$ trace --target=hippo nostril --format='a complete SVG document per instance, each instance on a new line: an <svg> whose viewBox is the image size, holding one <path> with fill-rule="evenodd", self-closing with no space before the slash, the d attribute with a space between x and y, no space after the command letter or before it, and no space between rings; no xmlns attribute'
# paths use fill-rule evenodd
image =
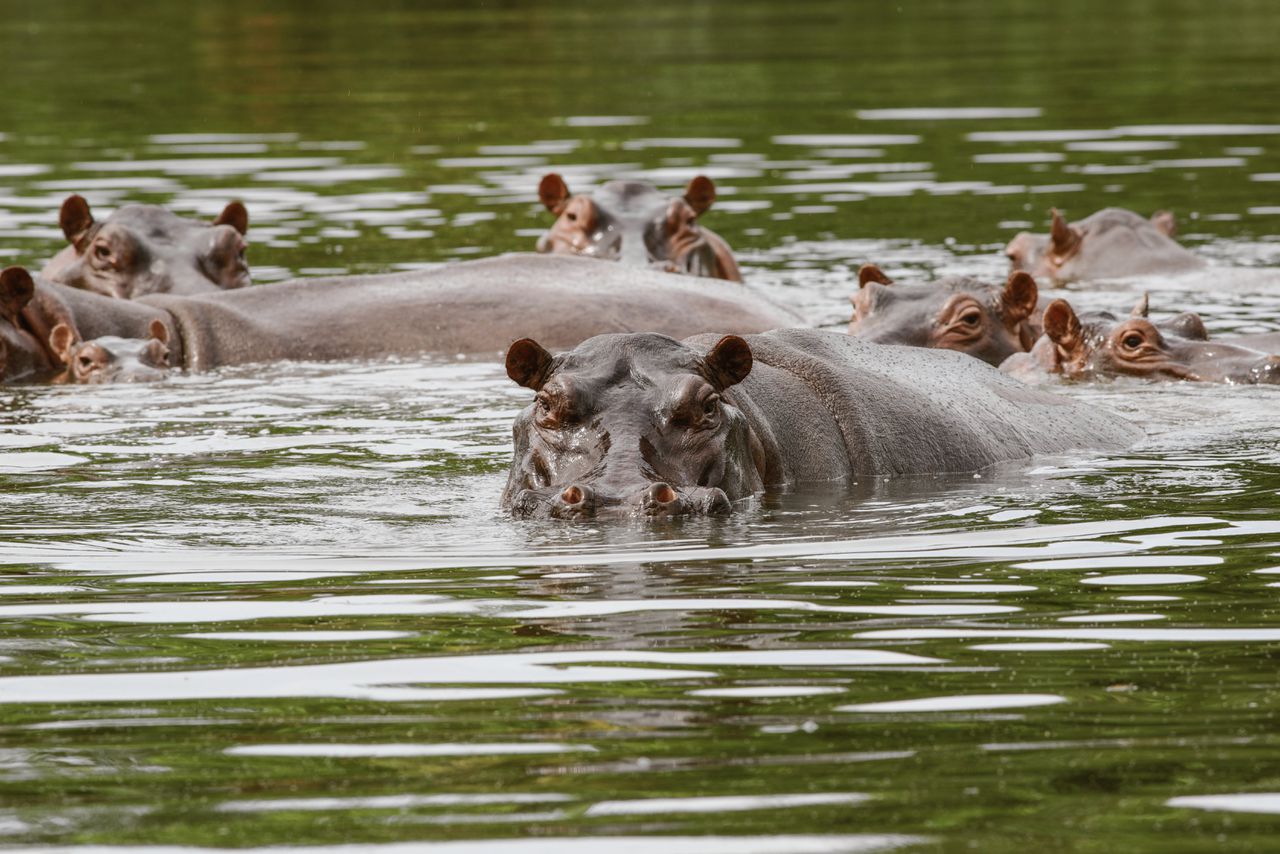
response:
<svg viewBox="0 0 1280 854"><path fill-rule="evenodd" d="M677 499L677 494L667 483L658 483L651 486L648 493L650 498L655 502L659 504L669 504Z"/></svg>
<svg viewBox="0 0 1280 854"><path fill-rule="evenodd" d="M580 504L584 501L585 497L584 491L578 486L574 485L566 488L561 494L561 498L564 503L568 505L576 505Z"/></svg>

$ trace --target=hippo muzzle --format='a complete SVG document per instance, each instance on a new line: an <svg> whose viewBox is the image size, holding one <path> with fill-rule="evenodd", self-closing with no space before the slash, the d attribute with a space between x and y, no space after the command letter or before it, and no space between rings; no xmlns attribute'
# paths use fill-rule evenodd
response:
<svg viewBox="0 0 1280 854"><path fill-rule="evenodd" d="M582 484L573 484L561 490L523 489L512 498L512 514L517 518L547 518L577 520L600 518L674 518L690 516L723 516L732 513L732 503L723 489L699 487L677 489L664 482L656 482L641 487L622 497Z"/></svg>

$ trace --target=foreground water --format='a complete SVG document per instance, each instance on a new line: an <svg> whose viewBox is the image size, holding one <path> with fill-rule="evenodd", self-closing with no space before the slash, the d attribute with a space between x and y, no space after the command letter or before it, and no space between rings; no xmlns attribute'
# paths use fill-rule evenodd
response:
<svg viewBox="0 0 1280 854"><path fill-rule="evenodd" d="M1273 389L1122 383L1064 390L1144 424L1149 438L1127 453L1046 458L970 476L881 481L768 495L729 519L599 526L514 522L498 513L512 416L527 400L495 364L426 359L350 365L284 365L181 377L150 388L9 388L0 392L0 844L83 851L287 846L503 852L705 852L1270 850L1280 845L1280 748L1275 725L1280 619L1280 403ZM979 15L928 4L897 11L751 2L585 12L545 5L349 13L336 6L220 4L220 12L157 5L129 20L18 6L1 37L13 85L0 92L0 260L37 266L62 245L55 210L67 192L83 192L101 212L127 200L163 201L188 214L214 215L233 196L250 205L255 279L397 269L527 248L546 221L533 197L539 175L555 168L576 188L627 175L675 188L698 172L716 179L721 197L707 221L737 247L750 285L829 326L847 320L851 270L873 259L898 278L955 272L1003 277L1002 243L1057 205L1076 217L1107 204L1178 210L1185 241L1219 265L1205 275L1071 291L1078 306L1123 310L1145 289L1155 312L1197 309L1215 332L1277 329L1280 260L1273 12L1263 3L1215 11L1164 5L1159 19L1099 5L1088 14L997 5Z"/></svg>

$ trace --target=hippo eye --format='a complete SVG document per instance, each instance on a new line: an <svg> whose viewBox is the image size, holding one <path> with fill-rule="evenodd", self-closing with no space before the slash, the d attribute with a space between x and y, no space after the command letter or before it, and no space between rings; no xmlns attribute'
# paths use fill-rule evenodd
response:
<svg viewBox="0 0 1280 854"><path fill-rule="evenodd" d="M109 247L103 244L97 244L94 251L97 258L104 260L108 260L111 254Z"/></svg>
<svg viewBox="0 0 1280 854"><path fill-rule="evenodd" d="M91 369L94 365L94 360L90 354L80 354L77 358L79 368L86 371Z"/></svg>
<svg viewBox="0 0 1280 854"><path fill-rule="evenodd" d="M577 214L574 212L568 212L565 217L571 222L577 222Z"/></svg>
<svg viewBox="0 0 1280 854"><path fill-rule="evenodd" d="M1144 339L1139 333L1130 333L1123 338L1122 342L1123 346L1129 349L1136 349L1144 343Z"/></svg>
<svg viewBox="0 0 1280 854"><path fill-rule="evenodd" d="M962 315L960 319L965 325L976 326L981 322L981 313L975 309Z"/></svg>
<svg viewBox="0 0 1280 854"><path fill-rule="evenodd" d="M708 419L713 418L718 414L719 410L720 399L718 395L713 394L706 399L703 404L703 416Z"/></svg>

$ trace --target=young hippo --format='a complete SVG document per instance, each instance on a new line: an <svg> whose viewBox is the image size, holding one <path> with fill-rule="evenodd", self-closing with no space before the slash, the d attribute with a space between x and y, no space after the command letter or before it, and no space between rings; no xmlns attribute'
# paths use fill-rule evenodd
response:
<svg viewBox="0 0 1280 854"><path fill-rule="evenodd" d="M1044 311L1045 334L1028 354L1015 355L1001 365L1000 371L1032 381L1054 373L1075 381L1127 376L1241 384L1280 384L1280 357L1232 342L1209 340L1199 316L1189 313L1155 324L1149 319L1147 298L1143 297L1127 318L1120 319L1107 311L1078 315L1066 300L1055 300Z"/></svg>
<svg viewBox="0 0 1280 854"><path fill-rule="evenodd" d="M57 383L80 384L95 384L133 382L152 382L164 379L172 367L168 345L169 339L167 327L160 320L153 320L147 339L106 336L83 342L76 330L65 323L56 324L50 335L50 343L66 369L50 381Z"/></svg>
<svg viewBox="0 0 1280 854"><path fill-rule="evenodd" d="M552 227L536 243L539 253L575 254L655 268L665 271L741 282L741 275L729 245L719 236L698 224L698 218L710 208L717 194L712 180L700 175L689 181L683 197L668 196L647 182L611 181L589 195L572 195L560 174L548 173L539 184L539 198L547 209L558 217Z"/></svg>
<svg viewBox="0 0 1280 854"><path fill-rule="evenodd" d="M537 395L517 417L513 428L514 456L501 505L517 517L578 518L729 513L735 503L764 489L814 481L845 481L865 475L903 475L975 471L999 462L1079 448L1120 448L1135 442L1141 431L1111 413L1033 389L959 353L873 344L826 330L787 329L746 336L697 335L682 342L659 334L601 334L556 357L527 337L512 344L505 359L508 376Z"/></svg>
<svg viewBox="0 0 1280 854"><path fill-rule="evenodd" d="M948 277L931 284L895 285L876 265L868 264L859 269L859 290L849 298L854 310L848 333L872 342L962 351L996 366L1010 355L1028 350L1041 332L1038 289L1032 276L1024 272L1012 272L1003 288L968 277Z"/></svg>
<svg viewBox="0 0 1280 854"><path fill-rule="evenodd" d="M127 205L112 212L103 222L96 222L85 199L74 194L65 200L60 211L60 225L70 245L52 259L41 274L51 280L120 299L131 299L154 293L195 294L243 287L251 283L245 254L248 213L240 202L231 202L211 224L178 216L158 205Z"/></svg>
<svg viewBox="0 0 1280 854"><path fill-rule="evenodd" d="M74 383L161 380L170 366L171 317L136 303L116 301L35 279L22 267L10 267L0 272L0 383L43 381ZM129 307L126 311L114 310L118 307Z"/></svg>
<svg viewBox="0 0 1280 854"><path fill-rule="evenodd" d="M1173 240L1176 224L1173 214L1166 211L1158 212L1149 220L1125 209L1105 208L1074 224L1068 224L1057 210L1053 208L1050 235L1040 235L1022 231L1010 241L1005 250L1014 270L1024 271L1059 282L1187 272L1202 268L1207 264Z"/></svg>

